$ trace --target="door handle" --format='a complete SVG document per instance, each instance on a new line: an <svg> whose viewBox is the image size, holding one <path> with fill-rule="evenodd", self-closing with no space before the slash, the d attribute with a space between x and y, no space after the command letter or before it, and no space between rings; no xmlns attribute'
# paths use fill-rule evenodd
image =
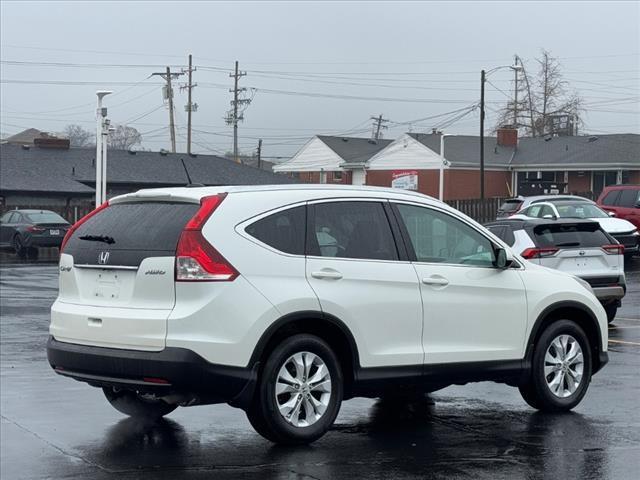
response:
<svg viewBox="0 0 640 480"><path fill-rule="evenodd" d="M321 271L316 271L311 273L311 277L318 279L329 279L338 280L342 278L343 276L341 273L335 270L319 270Z"/></svg>
<svg viewBox="0 0 640 480"><path fill-rule="evenodd" d="M445 286L449 284L449 282L446 278L442 277L427 277L422 279L422 283L423 283L427 285L440 286Z"/></svg>

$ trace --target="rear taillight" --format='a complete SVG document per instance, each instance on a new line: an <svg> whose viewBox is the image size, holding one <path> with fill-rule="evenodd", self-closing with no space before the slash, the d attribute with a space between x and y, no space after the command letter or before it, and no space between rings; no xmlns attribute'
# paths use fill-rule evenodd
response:
<svg viewBox="0 0 640 480"><path fill-rule="evenodd" d="M232 281L240 274L204 237L201 230L203 225L223 200L226 194L221 195L206 197L201 200L201 207L191 220L187 223L180 237L176 252L176 258L175 275L176 281Z"/></svg>
<svg viewBox="0 0 640 480"><path fill-rule="evenodd" d="M39 227L35 225L32 225L28 227L27 226L26 230L31 233L41 233L45 231L45 229L41 227Z"/></svg>
<svg viewBox="0 0 640 480"><path fill-rule="evenodd" d="M95 209L80 219L69 228L66 233L60 248L60 253L62 253L68 241L76 230L84 223L92 217L109 206L109 201L106 201Z"/></svg>
<svg viewBox="0 0 640 480"><path fill-rule="evenodd" d="M601 248L608 254L616 255L625 253L624 252L624 245L620 244L612 244L608 245L603 245Z"/></svg>
<svg viewBox="0 0 640 480"><path fill-rule="evenodd" d="M521 254L522 257L526 259L541 258L549 257L554 255L560 250L557 248L526 248Z"/></svg>

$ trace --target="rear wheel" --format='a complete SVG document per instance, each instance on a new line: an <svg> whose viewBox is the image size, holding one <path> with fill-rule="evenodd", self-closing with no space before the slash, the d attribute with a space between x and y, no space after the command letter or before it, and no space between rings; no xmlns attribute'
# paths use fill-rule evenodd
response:
<svg viewBox="0 0 640 480"><path fill-rule="evenodd" d="M24 245L22 238L19 234L16 234L13 239L13 245L16 255L20 258L25 258L27 254L27 250Z"/></svg>
<svg viewBox="0 0 640 480"><path fill-rule="evenodd" d="M149 398L144 397L134 392L126 390L116 390L106 386L103 390L105 396L111 405L120 412L131 417L149 419L158 419L170 413L177 408L177 405L171 405L162 400Z"/></svg>
<svg viewBox="0 0 640 480"><path fill-rule="evenodd" d="M604 307L607 317L607 319L608 323L612 323L615 318L617 313L618 307L616 303L614 303L604 306Z"/></svg>
<svg viewBox="0 0 640 480"><path fill-rule="evenodd" d="M316 336L300 334L288 338L278 345L269 356L258 381L255 398L246 413L251 424L258 433L272 442L284 444L305 444L313 442L325 434L332 425L338 413L343 395L343 382L341 369L337 358L328 344Z"/></svg>
<svg viewBox="0 0 640 480"><path fill-rule="evenodd" d="M543 411L552 412L567 411L575 407L582 399L586 393L591 378L592 366L590 345L587 337L583 330L574 322L569 320L559 320L548 326L541 335L534 348L531 370L531 376L526 384L519 387L521 393L525 401L532 407Z"/></svg>

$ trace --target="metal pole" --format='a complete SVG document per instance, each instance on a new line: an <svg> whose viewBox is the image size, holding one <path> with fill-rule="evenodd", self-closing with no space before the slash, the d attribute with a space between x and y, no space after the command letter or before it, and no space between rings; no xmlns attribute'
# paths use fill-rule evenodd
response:
<svg viewBox="0 0 640 480"><path fill-rule="evenodd" d="M485 197L484 166L484 131L485 109L485 70L481 70L481 88L480 111L480 198L483 200Z"/></svg>
<svg viewBox="0 0 640 480"><path fill-rule="evenodd" d="M257 165L260 170L261 167L261 157L262 143L262 139L259 139L257 153Z"/></svg>
<svg viewBox="0 0 640 480"><path fill-rule="evenodd" d="M102 203L107 200L107 156L108 139L109 131L109 122L106 118L103 119L102 142L102 182L101 187Z"/></svg>
<svg viewBox="0 0 640 480"><path fill-rule="evenodd" d="M515 76L514 85L514 113L513 128L518 129L518 68L513 68ZM515 56L514 65L517 67L518 58L519 57Z"/></svg>
<svg viewBox="0 0 640 480"><path fill-rule="evenodd" d="M444 140L447 135L441 133L440 144L440 156L439 179L439 200L443 202L444 192L444 171L445 161L444 148L445 144Z"/></svg>
<svg viewBox="0 0 640 480"><path fill-rule="evenodd" d="M171 145L171 152L176 154L176 142L175 131L174 114L173 95L172 80L171 76L170 67L166 67L166 72L167 92L169 111L169 122ZM190 139L190 130L188 133Z"/></svg>
<svg viewBox="0 0 640 480"><path fill-rule="evenodd" d="M238 153L238 137L237 139L238 131L238 83L239 77L238 64L238 60L235 63L234 88L234 94L233 117L234 121L233 126L234 129L233 134L233 144L234 160L237 164L239 162Z"/></svg>
<svg viewBox="0 0 640 480"><path fill-rule="evenodd" d="M97 121L96 126L96 156L95 163L96 171L95 194L95 207L97 208L102 202L102 190L101 188L102 182L102 123L103 119L102 114L102 100L103 96L97 93L97 104L96 117Z"/></svg>
<svg viewBox="0 0 640 480"><path fill-rule="evenodd" d="M187 147L187 153L191 155L191 146L192 124L192 56L190 53L188 59L189 64L188 71L188 116Z"/></svg>

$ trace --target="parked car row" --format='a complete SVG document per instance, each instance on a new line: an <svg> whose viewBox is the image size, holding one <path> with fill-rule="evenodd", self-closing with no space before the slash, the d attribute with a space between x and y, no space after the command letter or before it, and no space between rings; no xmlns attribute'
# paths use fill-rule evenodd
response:
<svg viewBox="0 0 640 480"><path fill-rule="evenodd" d="M557 219L561 218L572 219L590 219L598 222L607 233L614 237L617 242L624 246L624 252L626 256L640 255L640 185L613 185L605 188L599 197L597 203L582 197L571 195L545 195L526 197L518 197L505 200L498 210L496 221L508 218L516 218L523 219L530 218Z"/></svg>

